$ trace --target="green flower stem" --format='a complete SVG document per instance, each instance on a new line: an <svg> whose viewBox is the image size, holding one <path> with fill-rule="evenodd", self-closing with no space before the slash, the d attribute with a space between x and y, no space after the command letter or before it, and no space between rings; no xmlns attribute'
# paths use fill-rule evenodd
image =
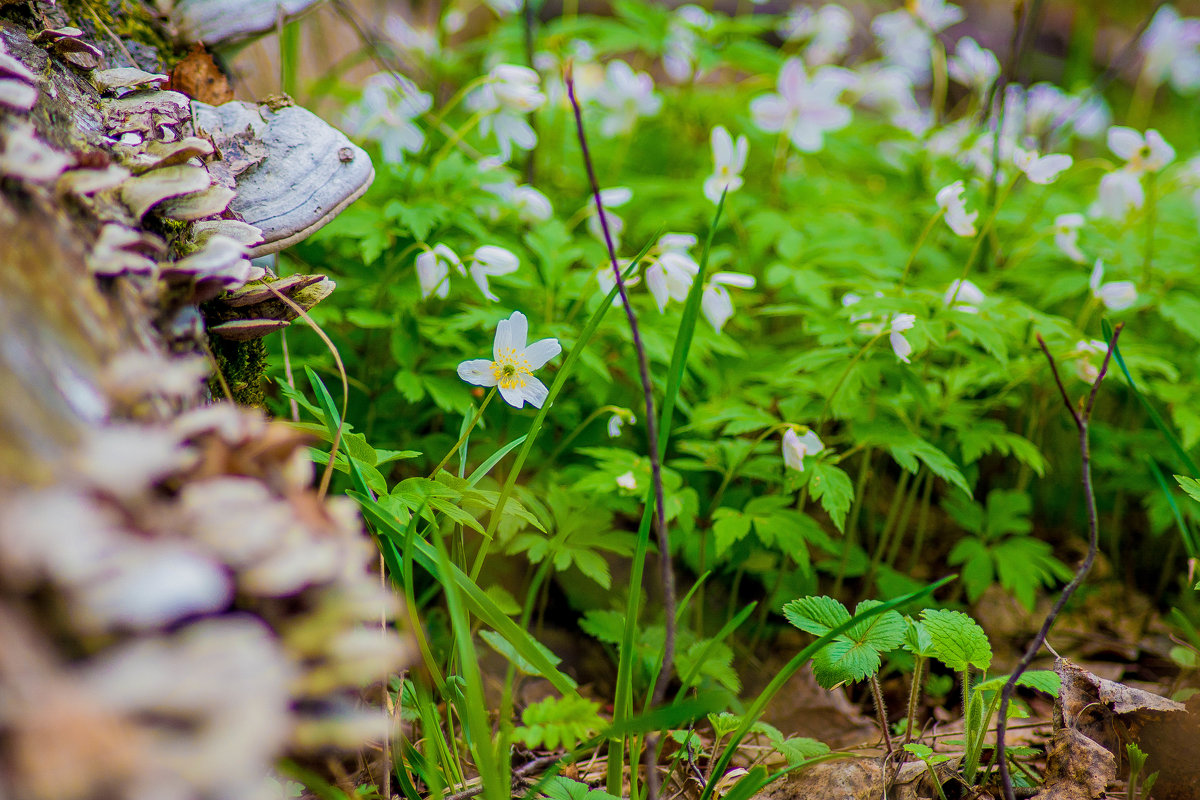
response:
<svg viewBox="0 0 1200 800"><path fill-rule="evenodd" d="M972 248L965 263L954 292L949 301L945 304L945 308L953 308L963 284L966 280L986 238L988 237L992 230L999 211L1019 179L1021 173L1017 170L997 198L990 213L975 240Z"/></svg>
<svg viewBox="0 0 1200 800"><path fill-rule="evenodd" d="M1154 253L1154 238L1157 216L1157 176L1154 172L1147 175L1146 197L1145 238L1142 277L1143 289L1147 288L1151 278Z"/></svg>
<svg viewBox="0 0 1200 800"><path fill-rule="evenodd" d="M920 234L909 255L897 284L897 290L903 287L914 263L918 252L938 221L944 216L944 209L939 207L937 211L934 215L927 223Z"/></svg>
<svg viewBox="0 0 1200 800"><path fill-rule="evenodd" d="M425 113L431 125L440 129L447 115L472 91L484 85L490 81L490 76L485 74L467 83L457 92L451 98L440 110L436 115Z"/></svg>
<svg viewBox="0 0 1200 800"><path fill-rule="evenodd" d="M916 532L910 556L909 573L913 572L920 563L920 557L923 549L928 528L929 516L931 505L931 496L934 482L931 478L926 481L920 507Z"/></svg>
<svg viewBox="0 0 1200 800"><path fill-rule="evenodd" d="M931 110L934 116L934 124L938 122L944 114L948 83L948 76L947 59L944 45L934 36L931 51L933 84L931 98Z"/></svg>
<svg viewBox="0 0 1200 800"><path fill-rule="evenodd" d="M429 476L432 480L437 474L448 462L453 456L466 442L482 415L484 411L493 398L497 393L497 389L493 387L484 400L470 421L466 429L455 444L446 454L438 464L431 472Z"/></svg>
<svg viewBox="0 0 1200 800"><path fill-rule="evenodd" d="M722 481L709 503L703 518L709 519L718 507L721 500L728 487L760 444L776 432L795 427L792 423L778 423L769 427L756 438L744 456L724 474Z"/></svg>
<svg viewBox="0 0 1200 800"><path fill-rule="evenodd" d="M841 592L849 559L858 538L858 521L862 510L866 483L870 473L870 463L872 455L872 448L868 446L863 453L855 483L854 500L843 538L844 542L841 558L832 596L839 597Z"/></svg>
<svg viewBox="0 0 1200 800"><path fill-rule="evenodd" d="M874 344L890 333L890 327L886 326L881 331L870 339L857 351L841 374L825 401L817 425L818 437L822 436L824 429L824 424L827 420L832 403L854 367Z"/></svg>
<svg viewBox="0 0 1200 800"><path fill-rule="evenodd" d="M433 173L440 164L471 130L475 128L484 117L484 112L477 112L461 127L453 132L454 133L436 154L429 165L428 172Z"/></svg>
<svg viewBox="0 0 1200 800"><path fill-rule="evenodd" d="M876 712L886 751L890 756L893 752L893 745L888 727L887 712L882 691L877 674L873 674L868 677Z"/></svg>

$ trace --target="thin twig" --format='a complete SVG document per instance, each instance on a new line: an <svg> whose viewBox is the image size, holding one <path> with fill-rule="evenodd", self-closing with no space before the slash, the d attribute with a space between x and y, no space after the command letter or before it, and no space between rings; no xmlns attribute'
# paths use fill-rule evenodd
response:
<svg viewBox="0 0 1200 800"><path fill-rule="evenodd" d="M658 432L648 360L635 313L629 300L604 209L599 186L587 143L580 104L577 99L571 68L568 64L565 80L576 123L578 140L619 293L629 323L643 389L646 429L655 501L655 519L660 561L660 575L664 597L665 635L662 666L651 694L651 705L661 704L673 670L676 630L676 599L668 531L665 518L665 502L659 455ZM658 778L653 762L657 745L656 736L648 736L646 750L648 799L657 800Z"/></svg>
<svg viewBox="0 0 1200 800"><path fill-rule="evenodd" d="M996 732L996 746L1000 777L1006 800L1016 800L1005 752L1005 738L1008 706L1019 678L1030 665L1044 644L1048 633L1061 611L1088 574L1098 551L1098 517L1092 479L1089 440L1089 425L1099 387L1105 376L1119 336L1123 328L1123 323L1118 323L1115 328L1101 367L1082 408L1076 408L1065 388L1055 362L1045 342L1039 334L1037 340L1048 361L1057 387L1078 431L1082 468L1082 483L1087 509L1089 536L1087 553L1070 582L1063 590L1046 617L1041 627L1002 689Z"/></svg>
<svg viewBox="0 0 1200 800"><path fill-rule="evenodd" d="M524 776L551 765L563 759L563 755L547 755L530 761L512 770L513 776ZM485 787L482 782L478 784L446 797L444 800L467 800L482 793Z"/></svg>

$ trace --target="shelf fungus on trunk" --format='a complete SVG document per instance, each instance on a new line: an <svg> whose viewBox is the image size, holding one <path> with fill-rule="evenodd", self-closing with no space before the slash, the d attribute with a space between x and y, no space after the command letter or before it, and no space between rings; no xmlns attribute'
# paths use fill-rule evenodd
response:
<svg viewBox="0 0 1200 800"><path fill-rule="evenodd" d="M276 104L262 105L233 101L216 107L194 102L196 128L211 136L218 152L226 161L236 182L237 195L229 207L245 221L261 229L265 240L250 251L253 256L273 253L303 239L327 223L367 190L375 175L368 155L346 136L310 112L297 106ZM256 141L261 148L250 147Z"/></svg>
<svg viewBox="0 0 1200 800"><path fill-rule="evenodd" d="M176 0L158 3L168 9L169 18L182 41L191 42L199 41L213 49L225 49L243 44L297 18L318 4L320 0L273 0L250 2L243 0Z"/></svg>
<svg viewBox="0 0 1200 800"><path fill-rule="evenodd" d="M351 501L315 492L309 435L252 409L211 401L209 354L228 345L216 335L206 341L198 306L203 302L211 328L282 326L295 311L274 292L307 309L334 288L322 275L275 278L250 262L250 253L272 239L228 206L242 184L280 153L265 133L242 142L238 174L193 127L189 97L161 89L165 75L124 65L108 36L89 43L87 5L38 3L43 31L31 40L24 27L34 14L0 0L0 337L0 646L0 796L32 800L102 800L121 796L251 800L278 796L279 785L265 778L281 757L320 771L330 756L384 738L392 723L383 710L364 703L362 690L410 661L409 649L393 624L399 603L373 572L377 554ZM151 16L139 0L121 0L121 12ZM256 342L234 342L229 349L262 347ZM345 196L316 212L327 217Z"/></svg>

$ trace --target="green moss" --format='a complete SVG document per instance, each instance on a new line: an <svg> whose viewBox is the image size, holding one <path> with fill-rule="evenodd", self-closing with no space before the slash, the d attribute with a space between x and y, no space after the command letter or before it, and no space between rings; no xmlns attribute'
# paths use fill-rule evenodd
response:
<svg viewBox="0 0 1200 800"><path fill-rule="evenodd" d="M216 336L210 336L209 342L218 366L234 400L241 405L263 408L265 403L264 384L267 352L264 340L235 341ZM224 397L224 390L218 378L214 377L210 381L210 389L214 397Z"/></svg>
<svg viewBox="0 0 1200 800"><path fill-rule="evenodd" d="M166 68L170 68L186 54L186 48L179 47L169 38L164 28L147 8L148 4L137 0L62 0L61 4L76 22L85 25L98 23L127 43L136 43L152 49Z"/></svg>

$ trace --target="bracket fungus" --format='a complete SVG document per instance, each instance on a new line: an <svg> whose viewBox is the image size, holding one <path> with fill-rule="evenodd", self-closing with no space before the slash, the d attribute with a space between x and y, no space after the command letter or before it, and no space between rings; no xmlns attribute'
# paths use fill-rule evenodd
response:
<svg viewBox="0 0 1200 800"><path fill-rule="evenodd" d="M229 207L245 221L261 229L265 241L250 250L252 257L276 252L307 237L328 222L367 190L375 175L368 155L339 131L305 109L296 106L270 107L236 101L213 107L199 102L193 104L196 128L210 134L220 154L224 145L249 131L265 147L266 157L236 176L237 194Z"/></svg>
<svg viewBox="0 0 1200 800"><path fill-rule="evenodd" d="M265 2L246 2L242 0L177 0L173 3L160 3L169 6L169 17L184 41L191 42L200 41L213 48L224 48L245 43L256 37L274 30L277 25L292 21L318 4L319 0L269 0Z"/></svg>
<svg viewBox="0 0 1200 800"><path fill-rule="evenodd" d="M33 108L36 103L38 95L38 89L31 84L18 80L0 78L0 105L16 111L27 111Z"/></svg>

